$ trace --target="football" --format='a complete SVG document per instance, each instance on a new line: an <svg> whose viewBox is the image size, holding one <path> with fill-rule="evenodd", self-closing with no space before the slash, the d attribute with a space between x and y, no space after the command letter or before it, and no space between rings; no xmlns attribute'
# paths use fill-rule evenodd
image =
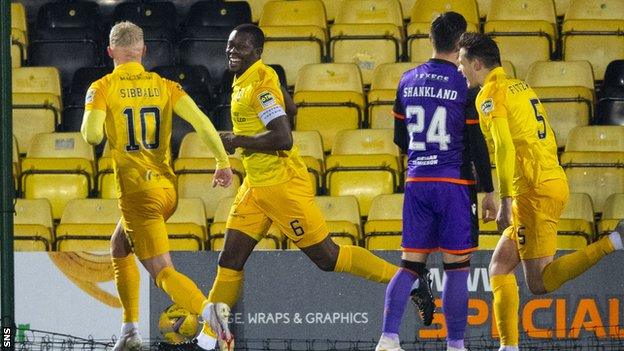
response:
<svg viewBox="0 0 624 351"><path fill-rule="evenodd" d="M165 309L161 314L159 320L159 329L166 342L173 344L177 344L192 340L200 330L200 323L197 316L177 304L173 304Z"/></svg>

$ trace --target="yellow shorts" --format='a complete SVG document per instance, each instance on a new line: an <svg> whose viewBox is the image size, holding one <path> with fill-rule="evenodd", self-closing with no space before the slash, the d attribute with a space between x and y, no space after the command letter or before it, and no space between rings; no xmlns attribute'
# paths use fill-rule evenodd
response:
<svg viewBox="0 0 624 351"><path fill-rule="evenodd" d="M308 177L295 176L288 181L277 185L251 187L246 179L239 189L229 214L226 228L241 231L257 241L261 240L268 230L272 223L276 224L281 232L294 242L298 247L303 248L319 243L327 237L329 232L322 214L314 199Z"/></svg>
<svg viewBox="0 0 624 351"><path fill-rule="evenodd" d="M148 259L170 251L169 242L165 222L175 211L177 204L177 197L175 189L171 188L154 188L125 195L120 198L119 204L122 214L122 221L124 229L134 249L136 256L141 260Z"/></svg>
<svg viewBox="0 0 624 351"><path fill-rule="evenodd" d="M569 193L567 179L552 179L543 183L538 187L529 192L516 196L513 201L513 225L505 230L503 234L516 242L519 252L519 257L524 260L552 256L557 252L557 226L559 218L567 202Z"/></svg>

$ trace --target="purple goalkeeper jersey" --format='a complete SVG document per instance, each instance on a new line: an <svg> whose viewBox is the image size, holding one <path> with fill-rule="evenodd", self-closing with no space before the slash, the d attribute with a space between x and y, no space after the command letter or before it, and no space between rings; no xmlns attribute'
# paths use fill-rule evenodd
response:
<svg viewBox="0 0 624 351"><path fill-rule="evenodd" d="M468 89L466 79L457 71L457 67L451 62L439 59L431 59L427 62L404 73L400 81L393 110L396 118L405 120L408 136L408 168L407 181L448 181L463 184L472 184L472 174L465 144L467 138L465 134L467 93Z"/></svg>

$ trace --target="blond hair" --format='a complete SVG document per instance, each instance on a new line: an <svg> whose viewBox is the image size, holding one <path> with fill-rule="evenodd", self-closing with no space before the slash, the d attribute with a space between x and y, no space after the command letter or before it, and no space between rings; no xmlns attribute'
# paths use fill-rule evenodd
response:
<svg viewBox="0 0 624 351"><path fill-rule="evenodd" d="M132 47L138 45L143 45L143 30L138 26L131 22L127 21L121 21L123 22L116 23L111 29L109 36L110 46L113 47Z"/></svg>

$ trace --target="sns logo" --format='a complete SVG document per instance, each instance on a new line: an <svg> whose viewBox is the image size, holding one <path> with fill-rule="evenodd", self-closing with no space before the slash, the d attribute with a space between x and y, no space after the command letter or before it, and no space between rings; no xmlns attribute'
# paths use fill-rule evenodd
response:
<svg viewBox="0 0 624 351"><path fill-rule="evenodd" d="M494 110L494 103L492 99L490 98L488 99L486 99L481 105L481 111L486 115L490 113Z"/></svg>
<svg viewBox="0 0 624 351"><path fill-rule="evenodd" d="M275 99L271 93L267 91L261 93L257 96L261 104L264 108L267 108L275 104Z"/></svg>
<svg viewBox="0 0 624 351"><path fill-rule="evenodd" d="M3 342L2 346L7 348L11 347L11 328L7 327L4 327L3 330Z"/></svg>

